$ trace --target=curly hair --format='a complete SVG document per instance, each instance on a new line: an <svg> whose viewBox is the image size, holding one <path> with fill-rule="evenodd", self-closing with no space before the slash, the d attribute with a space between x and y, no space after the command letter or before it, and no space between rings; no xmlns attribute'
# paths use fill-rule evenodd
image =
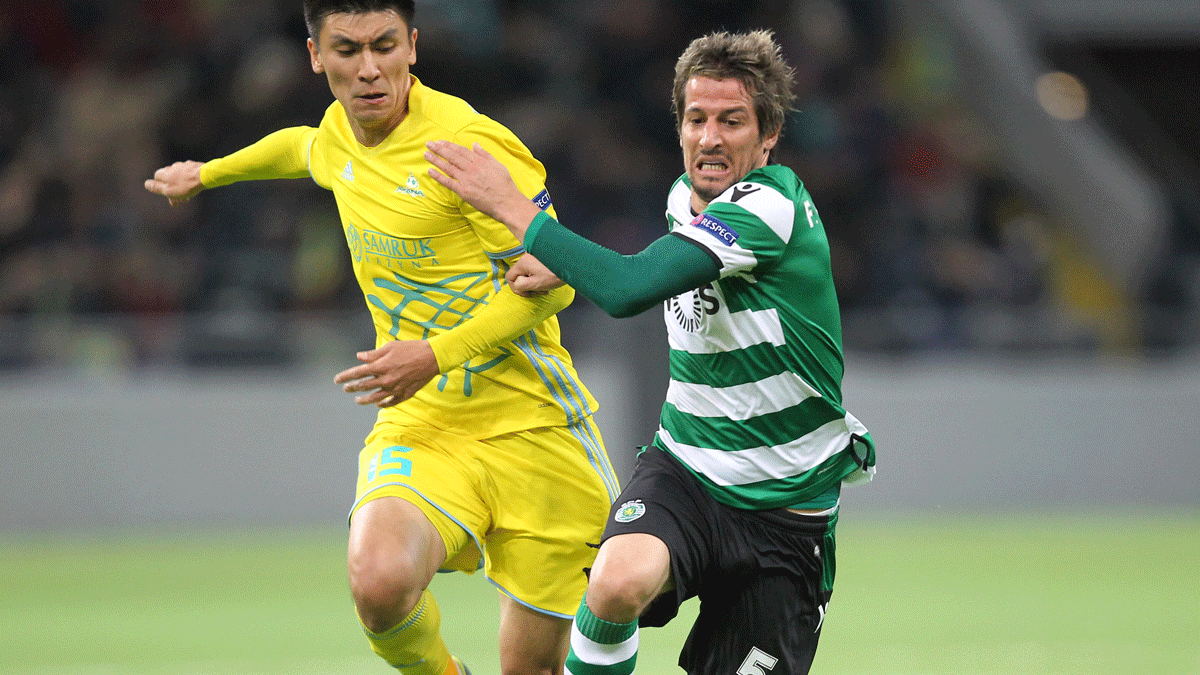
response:
<svg viewBox="0 0 1200 675"><path fill-rule="evenodd" d="M698 76L721 80L734 79L739 80L753 101L761 139L782 130L783 124L795 98L793 92L794 70L784 61L780 46L775 42L773 31L763 29L742 33L717 32L695 39L680 56L675 67L672 108L676 116L678 129L682 127L687 82Z"/></svg>

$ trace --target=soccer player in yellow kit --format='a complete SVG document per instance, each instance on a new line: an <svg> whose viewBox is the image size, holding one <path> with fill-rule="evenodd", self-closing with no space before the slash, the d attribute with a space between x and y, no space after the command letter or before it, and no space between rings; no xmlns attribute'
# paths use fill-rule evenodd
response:
<svg viewBox="0 0 1200 675"><path fill-rule="evenodd" d="M231 155L205 163L181 161L158 170L145 187L178 203L206 189L242 180L309 177L334 193L356 274L377 329L376 348L356 355L362 363L334 377L360 404L380 406L380 413L360 455L356 498L350 516L348 567L352 595L367 638L378 655L407 675L452 675L466 670L440 640L440 612L427 587L439 568L472 572L482 565L487 578L501 590L500 658L504 673L561 673L573 616L587 583L583 570L592 563L607 512L620 489L591 416L598 404L581 383L560 340L556 314L574 298L568 286L529 299L515 295L504 282L505 270L524 250L503 225L476 210L428 176L424 144L434 139L481 145L506 163L520 188L542 208L550 209L543 167L508 129L473 110L465 101L427 88L408 71L416 61L413 1L304 0L313 71L325 74L335 97L319 126L282 129Z"/></svg>

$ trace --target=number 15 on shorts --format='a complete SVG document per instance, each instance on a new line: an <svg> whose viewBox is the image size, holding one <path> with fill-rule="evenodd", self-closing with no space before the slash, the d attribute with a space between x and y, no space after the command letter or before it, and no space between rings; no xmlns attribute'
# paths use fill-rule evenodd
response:
<svg viewBox="0 0 1200 675"><path fill-rule="evenodd" d="M372 459L367 474L368 481L374 481L377 477L393 475L411 476L412 461L399 454L411 451L411 447L401 446L392 446L380 450Z"/></svg>

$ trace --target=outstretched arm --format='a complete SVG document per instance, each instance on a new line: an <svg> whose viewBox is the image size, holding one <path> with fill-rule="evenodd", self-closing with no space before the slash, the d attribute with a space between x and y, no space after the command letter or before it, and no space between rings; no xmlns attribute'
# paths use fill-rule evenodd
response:
<svg viewBox="0 0 1200 675"><path fill-rule="evenodd" d="M255 143L225 157L207 162L183 161L158 169L153 178L145 181L145 187L148 191L165 196L173 206L186 201L206 188L217 187L240 181L281 178L297 178L309 176L307 155L315 130L310 127L293 127L274 132Z"/></svg>
<svg viewBox="0 0 1200 675"><path fill-rule="evenodd" d="M436 168L429 172L437 181L483 212L504 224L545 267L609 314L618 317L633 316L664 300L719 278L721 265L705 250L683 238L665 235L636 255L625 256L576 235L525 199L516 187L504 166L478 145L470 149L445 141L427 143L426 157ZM530 288L525 267L519 265L510 270L509 281L519 289Z"/></svg>

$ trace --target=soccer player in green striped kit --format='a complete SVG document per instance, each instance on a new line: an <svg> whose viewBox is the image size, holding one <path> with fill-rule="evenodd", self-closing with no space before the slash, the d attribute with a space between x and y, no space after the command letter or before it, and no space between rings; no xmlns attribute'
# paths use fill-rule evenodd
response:
<svg viewBox="0 0 1200 675"><path fill-rule="evenodd" d="M825 230L809 195L793 171L771 161L791 100L792 73L768 30L740 34L716 33L695 40L677 61L673 97L686 172L672 185L667 202L668 233L634 256L623 256L573 234L517 191L503 166L481 149L439 142L429 144L434 177L473 205L504 223L539 261L518 261L507 277L517 291L540 291L564 281L615 317L630 316L665 301L671 378L657 436L639 456L632 478L614 504L584 598L574 621L566 670L573 675L628 675L636 663L638 626L661 626L675 616L682 601L699 595L702 607L678 662L689 673L801 675L810 669L831 593L834 574L834 536L842 484L872 476L876 452L868 430L841 406L843 364L840 321Z"/></svg>

